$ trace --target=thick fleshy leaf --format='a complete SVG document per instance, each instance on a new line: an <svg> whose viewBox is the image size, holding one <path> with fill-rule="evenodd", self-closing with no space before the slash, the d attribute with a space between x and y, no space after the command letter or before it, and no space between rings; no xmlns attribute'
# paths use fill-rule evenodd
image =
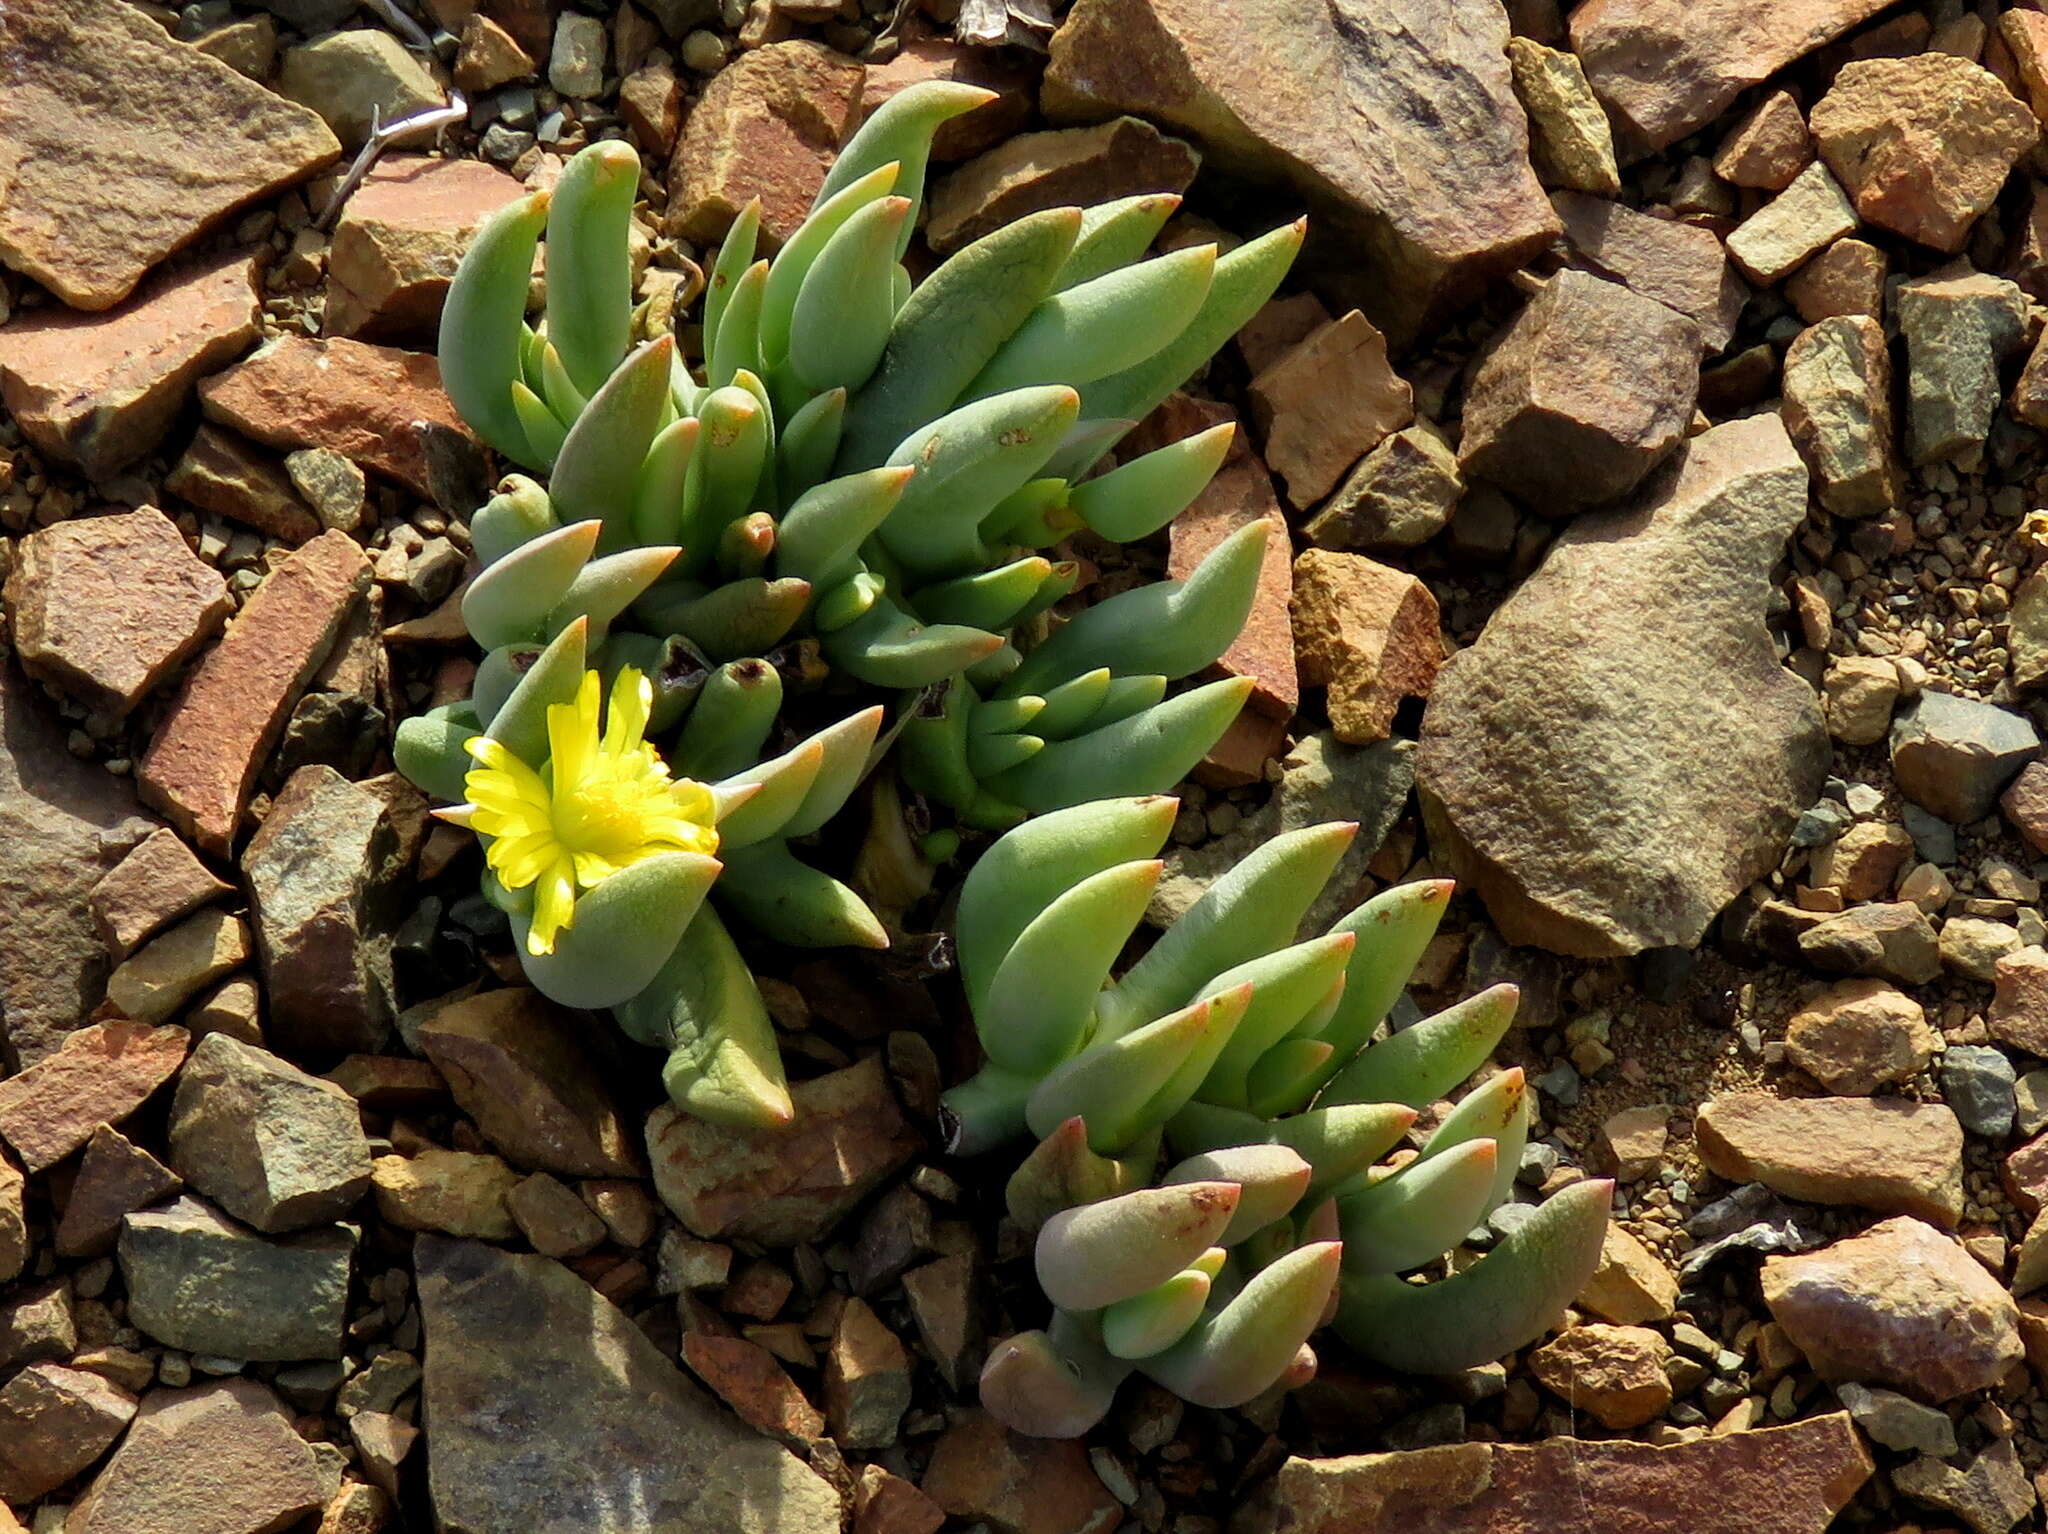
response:
<svg viewBox="0 0 2048 1534"><path fill-rule="evenodd" d="M600 140L571 157L556 185L548 215L547 332L570 379L586 398L599 390L626 352L631 333L632 289L629 237L641 166L638 154L622 140Z"/></svg>
<svg viewBox="0 0 2048 1534"><path fill-rule="evenodd" d="M573 703L588 666L588 625L580 621L570 623L555 637L524 672L504 702L485 722L487 732L528 765L538 768L548 757L547 711L552 705Z"/></svg>
<svg viewBox="0 0 2048 1534"><path fill-rule="evenodd" d="M602 527L598 522L586 520L531 539L477 576L462 596L461 612L472 638L485 649L541 638L544 625L569 593L594 552Z"/></svg>
<svg viewBox="0 0 2048 1534"><path fill-rule="evenodd" d="M1239 1406L1264 1392L1296 1365L1296 1357L1317 1325L1338 1279L1342 1250L1336 1243L1318 1243L1297 1248L1255 1274L1227 1304L1207 1315L1171 1348L1139 1365L1144 1374L1193 1404L1221 1409Z"/></svg>
<svg viewBox="0 0 2048 1534"><path fill-rule="evenodd" d="M734 850L727 859L727 876L721 883L719 899L763 933L787 945L799 947L853 946L879 950L889 947L889 934L860 897L843 883L795 858L784 840L772 840Z"/></svg>
<svg viewBox="0 0 2048 1534"><path fill-rule="evenodd" d="M530 919L515 915L512 920L517 949L525 972L537 989L562 1005L592 1010L617 1006L642 992L663 967L721 871L720 861L700 853L664 853L627 867L578 897L571 926L557 933L552 955L532 955L526 947Z"/></svg>
<svg viewBox="0 0 2048 1534"><path fill-rule="evenodd" d="M1351 1102L1399 1102L1418 1109L1440 1098L1479 1068L1508 1029L1520 997L1515 986L1503 984L1491 987L1366 1049L1353 1063L1337 1074L1319 1100L1327 1104Z"/></svg>
<svg viewBox="0 0 2048 1534"><path fill-rule="evenodd" d="M523 376L523 324L533 260L547 219L550 193L531 193L486 218L461 260L444 301L440 325L439 364L444 390L465 421L496 451L529 468L543 467L548 460L531 445L512 397Z"/></svg>
<svg viewBox="0 0 2048 1534"><path fill-rule="evenodd" d="M1118 1387L1131 1365L1110 1356L1098 1341L1088 1340L1081 1348L1057 1346L1045 1331L1030 1331L1005 1339L993 1348L980 1374L980 1400L993 1417L1015 1432L1041 1438L1065 1439L1081 1437L1106 1416Z"/></svg>
<svg viewBox="0 0 2048 1534"><path fill-rule="evenodd" d="M1185 778L1237 718L1254 684L1247 677L1229 677L1192 689L1144 711L1063 741L1052 742L1029 762L986 782L989 792L1038 813L1093 799L1161 792Z"/></svg>
<svg viewBox="0 0 2048 1534"><path fill-rule="evenodd" d="M1068 1310L1093 1310L1149 1290L1171 1278L1208 1249L1229 1224L1241 1196L1235 1183L1189 1182L1168 1187L1146 1188L1062 1211L1050 1217L1039 1231L1034 1248L1034 1267L1041 1289L1055 1305Z"/></svg>
<svg viewBox="0 0 2048 1534"><path fill-rule="evenodd" d="M1198 1321L1211 1293L1210 1275L1195 1269L1186 1269L1150 1291L1114 1302L1104 1309L1101 1319L1103 1341L1107 1350L1117 1357L1136 1360L1157 1354L1179 1340Z"/></svg>
<svg viewBox="0 0 2048 1534"><path fill-rule="evenodd" d="M1465 1142L1429 1159L1414 1161L1358 1192L1340 1192L1337 1202L1348 1266L1358 1272L1401 1273L1435 1260L1460 1242L1483 1219L1498 1165L1498 1149L1491 1139Z"/></svg>
<svg viewBox="0 0 2048 1534"><path fill-rule="evenodd" d="M1222 1248L1233 1246L1292 1211L1308 1187L1313 1172L1308 1162L1293 1150L1273 1143L1215 1150L1188 1157L1170 1168L1162 1181L1166 1185L1197 1181L1227 1181L1239 1185L1241 1195L1236 1214L1214 1243Z"/></svg>

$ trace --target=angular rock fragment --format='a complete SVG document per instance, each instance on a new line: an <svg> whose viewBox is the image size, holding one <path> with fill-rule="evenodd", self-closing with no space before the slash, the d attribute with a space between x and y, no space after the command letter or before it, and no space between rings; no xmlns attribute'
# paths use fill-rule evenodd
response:
<svg viewBox="0 0 2048 1534"><path fill-rule="evenodd" d="M1702 1161L1717 1175L1734 1182L1758 1181L1784 1196L1815 1203L1856 1206L1887 1214L1911 1214L1952 1229L1962 1216L1962 1130L1948 1107L1893 1098L1779 1099L1763 1093L1743 1092L1713 1097L1698 1110L1695 1128Z"/></svg>
<svg viewBox="0 0 2048 1534"><path fill-rule="evenodd" d="M1891 1472L1894 1489L1913 1501L1949 1514L1979 1534L2011 1534L2039 1505L2036 1489L2010 1438L1998 1438L1987 1443L1964 1468L1957 1468L1934 1456L1925 1454Z"/></svg>
<svg viewBox="0 0 2048 1534"><path fill-rule="evenodd" d="M2001 400L2000 367L2024 342L2027 305L2019 287L2004 279L1956 267L1901 284L1896 294L1897 325L1906 339L1908 400L1905 445L1909 461L1917 465L1952 460L1965 470L1976 464Z"/></svg>
<svg viewBox="0 0 2048 1534"><path fill-rule="evenodd" d="M359 1201L370 1185L370 1157L355 1101L338 1086L305 1073L261 1049L215 1033L202 1040L184 1066L172 1106L169 1130L171 1164L192 1187L259 1232L277 1234L339 1219Z"/></svg>
<svg viewBox="0 0 2048 1534"><path fill-rule="evenodd" d="M1886 982L1859 978L1831 985L1811 998L1788 1020L1785 1044L1788 1059L1838 1096L1868 1096L1880 1086L1909 1079L1927 1069L1941 1042L1919 1003Z"/></svg>
<svg viewBox="0 0 2048 1534"><path fill-rule="evenodd" d="M1904 985L1922 985L1932 982L1941 971L1937 933L1919 906L1908 900L1863 904L1821 919L1797 936L1798 957L1828 973L1879 977Z"/></svg>
<svg viewBox="0 0 2048 1534"><path fill-rule="evenodd" d="M1575 54L1553 49L1524 36L1510 37L1507 48L1515 93L1529 116L1531 160L1546 185L1614 197L1621 189L1610 126Z"/></svg>
<svg viewBox="0 0 2048 1534"><path fill-rule="evenodd" d="M159 828L132 850L123 860L94 886L90 899L92 915L111 954L123 958L161 928L230 893L230 887L210 873L178 836L167 828Z"/></svg>
<svg viewBox="0 0 2048 1534"><path fill-rule="evenodd" d="M1292 1458L1255 1491L1239 1526L1243 1534L1340 1534L1375 1528L1428 1528L1432 1534L1504 1534L1504 1530L1596 1527L1608 1534L1664 1534L1679 1527L1697 1534L1823 1534L1874 1471L1873 1463L1846 1411L1783 1426L1728 1432L1661 1447L1633 1441L1557 1438L1533 1445L1473 1443L1319 1460Z"/></svg>
<svg viewBox="0 0 2048 1534"><path fill-rule="evenodd" d="M823 1382L827 1424L832 1436L846 1449L882 1449L896 1442L900 1418L911 1404L910 1361L904 1347L864 1300L853 1296L844 1303L826 1357Z"/></svg>
<svg viewBox="0 0 2048 1534"><path fill-rule="evenodd" d="M60 1048L0 1084L0 1132L31 1173L41 1172L86 1144L100 1124L122 1122L175 1073L185 1058L189 1037L183 1028L149 1026L124 1020L86 1026L64 1036Z"/></svg>
<svg viewBox="0 0 2048 1534"><path fill-rule="evenodd" d="M1664 1261L1618 1224L1610 1224L1605 1234L1600 1265L1576 1299L1575 1305L1619 1325L1631 1326L1672 1318L1679 1295L1678 1283Z"/></svg>
<svg viewBox="0 0 2048 1534"><path fill-rule="evenodd" d="M443 96L431 73L406 48L395 33L379 28L336 30L285 51L276 87L281 95L317 112L344 145L353 148L368 139L374 121L390 122L443 105Z"/></svg>
<svg viewBox="0 0 2048 1534"><path fill-rule="evenodd" d="M1813 474L1821 504L1838 517L1882 516L1899 505L1902 481L1896 457L1891 404L1892 377L1889 353L1882 326L1869 315L1852 315L1822 320L1797 336L1786 352L1783 379L1785 423Z"/></svg>
<svg viewBox="0 0 2048 1534"><path fill-rule="evenodd" d="M1294 579L1294 640L1303 682L1327 688L1326 705L1336 739L1356 746L1390 736L1394 717L1404 698L1429 696L1444 659L1436 600L1416 577L1355 554L1309 549L1296 559Z"/></svg>
<svg viewBox="0 0 2048 1534"><path fill-rule="evenodd" d="M523 195L526 188L513 177L480 161L404 156L386 158L375 166L342 210L328 254L329 285L324 327L329 335L379 340L432 340L450 277L479 225L494 212Z"/></svg>
<svg viewBox="0 0 2048 1534"><path fill-rule="evenodd" d="M1421 424L1393 433L1367 454L1303 530L1310 541L1323 548L1381 550L1413 547L1427 541L1447 525L1466 487L1455 454L1435 429Z"/></svg>
<svg viewBox="0 0 2048 1534"><path fill-rule="evenodd" d="M484 993L439 1005L420 1021L411 1036L416 1048L437 1067L460 1108L507 1159L524 1168L577 1177L627 1177L644 1175L644 1164L607 1085L595 1069L569 1015L535 991L520 987Z"/></svg>
<svg viewBox="0 0 2048 1534"><path fill-rule="evenodd" d="M776 1357L758 1344L736 1337L721 1336L706 1332L688 1332L682 1339L682 1360L746 1422L760 1432L795 1447L825 1435L825 1419L794 1382Z"/></svg>
<svg viewBox="0 0 2048 1534"><path fill-rule="evenodd" d="M1576 258L1597 273L1665 305L1698 325L1702 348L1709 355L1721 352L1732 338L1749 291L1728 263L1721 243L1713 231L1676 220L1654 217L1617 202L1572 192L1558 192L1550 199L1564 226L1565 237Z"/></svg>
<svg viewBox="0 0 2048 1534"><path fill-rule="evenodd" d="M1886 1384L1935 1405L1997 1383L2023 1355L2013 1299L1950 1237L1917 1219L1902 1216L1884 1221L1861 1234L1810 1253L1767 1259L1762 1276L1764 1296L1772 1315L1822 1378Z"/></svg>
<svg viewBox="0 0 2048 1534"><path fill-rule="evenodd" d="M0 261L38 280L73 308L104 310L126 298L149 268L239 206L282 189L335 161L341 146L313 113L283 100L216 59L167 39L155 21L118 0L13 0L0 18L0 56L9 60L8 88L0 102L0 181L8 190L0 211Z"/></svg>
<svg viewBox="0 0 2048 1534"><path fill-rule="evenodd" d="M1784 292L1804 321L1812 325L1835 315L1882 316L1887 268L1885 255L1867 241L1851 238L1838 239L1799 268L1784 284Z"/></svg>
<svg viewBox="0 0 2048 1534"><path fill-rule="evenodd" d="M156 278L115 312L84 315L54 306L19 316L0 332L0 398L30 441L50 457L78 467L92 480L105 480L155 449L187 402L195 380L239 356L258 336L260 312L254 261L238 253Z"/></svg>
<svg viewBox="0 0 2048 1534"><path fill-rule="evenodd" d="M646 1135L656 1192L687 1228L700 1237L748 1239L773 1247L819 1238L917 1151L921 1138L902 1115L877 1056L869 1056L855 1065L793 1086L795 1123L781 1130L749 1131L712 1125L662 1104L648 1119Z"/></svg>
<svg viewBox="0 0 2048 1534"><path fill-rule="evenodd" d="M1624 155L1629 161L1673 143L1717 118L1743 92L1885 8L1887 0L1792 0L1760 8L1743 0L1594 0L1571 11L1571 43L1594 87L1625 134Z"/></svg>
<svg viewBox="0 0 2048 1534"><path fill-rule="evenodd" d="M1386 338L1356 309L1316 329L1259 372L1250 385L1251 409L1263 435L1267 463L1280 475L1294 504L1305 507L1323 498L1358 458L1413 418L1412 390L1389 364Z"/></svg>
<svg viewBox="0 0 2048 1534"><path fill-rule="evenodd" d="M789 41L754 49L718 72L691 113L669 169L668 229L681 237L705 244L721 239L740 210L756 196L762 200L762 229L777 246L802 222L834 156L858 120L863 73L860 63L812 41Z"/></svg>
<svg viewBox="0 0 2048 1534"><path fill-rule="evenodd" d="M1528 161L1528 124L1512 90L1506 14L1496 5L1450 9L1413 0L1344 0L1332 6L1303 6L1291 0L1248 0L1223 8L1202 0L1080 0L1054 37L1040 104L1055 122L1086 122L1129 111L1195 137L1212 163L1237 175L1288 181L1310 204L1316 237L1326 237L1348 296L1399 344L1477 295L1487 282L1516 268L1545 247L1557 230Z"/></svg>
<svg viewBox="0 0 2048 1534"><path fill-rule="evenodd" d="M1770 284L1779 281L1857 226L1856 210L1824 164L1816 162L1800 173L1784 190L1745 220L1727 239L1726 251L1743 273L1757 283Z"/></svg>
<svg viewBox="0 0 2048 1534"><path fill-rule="evenodd" d="M425 802L409 784L393 779L373 785L351 783L329 766L302 766L286 784L242 856L258 936L273 1037L295 1050L376 1050L388 1035L396 1010L391 941L402 913L395 881L409 869L423 833Z"/></svg>
<svg viewBox="0 0 2048 1534"><path fill-rule="evenodd" d="M426 500L434 497L435 484L426 442L431 432L443 430L462 443L475 442L443 391L438 363L432 356L340 338L323 340L287 335L271 340L248 358L202 382L199 391L206 415L274 448L286 451L323 446L392 479Z"/></svg>
<svg viewBox="0 0 2048 1534"><path fill-rule="evenodd" d="M508 1200L521 1180L518 1173L496 1156L429 1147L412 1156L390 1155L377 1157L371 1173L379 1212L387 1222L409 1230L442 1232L451 1235L497 1241L511 1240L518 1230Z"/></svg>
<svg viewBox="0 0 2048 1534"><path fill-rule="evenodd" d="M1810 125L1820 153L1865 221L1951 255L1963 247L1976 220L1993 204L2014 162L2037 141L2040 125L1990 71L1968 60L1932 51L1905 58L1872 58L1846 63L1810 114Z"/></svg>
<svg viewBox="0 0 2048 1534"><path fill-rule="evenodd" d="M355 1234L338 1226L276 1238L263 1237L233 1222L203 1201L187 1194L163 1210L125 1216L117 1249L132 1322L159 1342L197 1354L280 1362L340 1358Z"/></svg>
<svg viewBox="0 0 2048 1534"><path fill-rule="evenodd" d="M1929 689L1895 717L1891 735L1891 759L1900 791L1910 801L1956 825L1969 824L1993 813L2002 790L2040 751L2040 739L2024 714L1973 699Z"/></svg>
<svg viewBox="0 0 2048 1534"><path fill-rule="evenodd" d="M1556 274L1503 332L1478 367L1467 395L1460 460L1465 473L1492 481L1538 512L1561 517L1628 493L1677 445L1691 416L1702 345L1698 326L1662 304L1615 283L1569 268Z"/></svg>
<svg viewBox="0 0 2048 1534"><path fill-rule="evenodd" d="M2048 951L2032 945L2000 957L1994 970L1994 998L1985 1018L1993 1038L2035 1055L2048 1055Z"/></svg>
<svg viewBox="0 0 2048 1534"><path fill-rule="evenodd" d="M278 566L245 604L225 636L194 669L139 765L136 774L143 796L204 849L224 856L239 826L242 809L256 772L306 681L325 658L351 605L369 584L370 566L361 549L343 533L328 531Z"/></svg>
<svg viewBox="0 0 2048 1534"><path fill-rule="evenodd" d="M295 492L292 481L274 457L221 427L204 423L164 481L166 489L184 501L296 548L318 534L322 525Z"/></svg>
<svg viewBox="0 0 2048 1534"><path fill-rule="evenodd" d="M113 1251L123 1217L182 1190L183 1179L109 1125L101 1124L91 1136L54 1235L54 1247L61 1258L95 1257Z"/></svg>
<svg viewBox="0 0 2048 1534"><path fill-rule="evenodd" d="M679 1372L628 1318L567 1269L547 1258L510 1255L476 1243L424 1236L415 1246L425 1340L424 1416L431 1425L427 1474L436 1518L447 1534L499 1534L516 1529L629 1527L728 1534L839 1534L841 1505L829 1484L781 1447L728 1416Z"/></svg>
<svg viewBox="0 0 2048 1534"><path fill-rule="evenodd" d="M151 506L126 514L66 520L21 539L3 590L17 655L30 676L117 720L206 643L228 615L231 605L222 576L194 555L171 520Z"/></svg>
<svg viewBox="0 0 2048 1534"><path fill-rule="evenodd" d="M1782 190L1813 160L1815 150L1798 102L1790 92L1780 89L1767 94L1726 136L1712 159L1716 175L1734 185L1770 191Z"/></svg>
<svg viewBox="0 0 2048 1534"><path fill-rule="evenodd" d="M233 1378L175 1390L152 1390L144 1400L121 1447L65 1521L65 1534L191 1534L200 1526L210 1534L268 1534L322 1509L326 1490L313 1449L300 1437L283 1405L268 1388L254 1379ZM195 1488L203 1487L204 1525L196 1524Z"/></svg>
<svg viewBox="0 0 2048 1534"><path fill-rule="evenodd" d="M209 985L247 963L253 954L247 926L238 918L215 909L194 914L154 939L115 969L107 984L107 1001L121 1016L143 1025L166 1022Z"/></svg>
<svg viewBox="0 0 2048 1534"><path fill-rule="evenodd" d="M32 1503L86 1469L119 1437L137 1411L135 1397L96 1374L47 1362L31 1364L0 1389L0 1497L13 1504Z"/></svg>
<svg viewBox="0 0 2048 1534"><path fill-rule="evenodd" d="M1665 1369L1672 1350L1661 1334L1647 1327L1587 1324L1570 1327L1529 1355L1528 1366L1535 1379L1579 1409L1590 1412L1605 1428L1623 1431L1639 1427L1661 1415L1671 1405L1672 1387Z"/></svg>
<svg viewBox="0 0 2048 1534"><path fill-rule="evenodd" d="M1762 415L1718 426L1691 440L1678 467L1621 510L1575 521L1530 578L1495 613L1478 641L1446 662L1424 715L1416 771L1425 806L1460 877L1477 889L1507 941L1590 957L1693 944L1730 899L1776 865L1794 822L1819 796L1830 753L1813 690L1782 668L1764 619L1771 569L1806 510L1807 472L1777 418Z"/></svg>
<svg viewBox="0 0 2048 1534"><path fill-rule="evenodd" d="M935 251L946 254L1032 212L1048 208L1149 193L1179 194L1193 181L1201 158L1186 141L1164 134L1139 117L1122 117L1092 127L1051 130L1017 135L950 172L932 186L926 236Z"/></svg>
<svg viewBox="0 0 2048 1534"><path fill-rule="evenodd" d="M1011 1431L980 1410L960 1413L937 1442L920 1485L924 1493L948 1515L964 1521L980 1521L1001 1534L1109 1534L1122 1520L1124 1511L1092 1468L1080 1441L1031 1438Z"/></svg>

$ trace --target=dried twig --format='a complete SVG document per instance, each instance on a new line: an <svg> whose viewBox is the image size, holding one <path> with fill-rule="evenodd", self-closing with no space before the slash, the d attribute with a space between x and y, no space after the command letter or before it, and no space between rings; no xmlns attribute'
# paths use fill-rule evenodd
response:
<svg viewBox="0 0 2048 1534"><path fill-rule="evenodd" d="M328 229L346 202L389 146L429 130L436 132L468 117L469 104L461 91L450 88L448 105L416 113L384 125L374 110L370 134L346 174L315 220L315 228ZM395 0L365 0L411 49L433 62L432 38Z"/></svg>

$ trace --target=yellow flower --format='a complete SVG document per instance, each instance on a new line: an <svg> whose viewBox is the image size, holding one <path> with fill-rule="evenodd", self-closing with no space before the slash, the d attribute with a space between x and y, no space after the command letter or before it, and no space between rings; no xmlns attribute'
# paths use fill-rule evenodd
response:
<svg viewBox="0 0 2048 1534"><path fill-rule="evenodd" d="M600 680L596 671L586 672L574 703L551 705L546 713L551 758L538 773L496 740L477 736L466 747L478 763L465 777L468 825L489 837L487 864L508 889L536 888L527 950L534 955L552 954L557 933L573 925L575 899L611 875L649 857L677 851L713 854L718 847L713 794L699 781L671 778L667 764L643 738L652 699L652 687L639 671L626 667L616 679L600 737Z"/></svg>

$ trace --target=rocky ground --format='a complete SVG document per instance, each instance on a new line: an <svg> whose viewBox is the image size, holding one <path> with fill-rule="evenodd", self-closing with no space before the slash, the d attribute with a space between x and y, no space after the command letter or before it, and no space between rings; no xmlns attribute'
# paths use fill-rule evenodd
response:
<svg viewBox="0 0 2048 1534"><path fill-rule="evenodd" d="M9 0L0 17L0 560L9 643L0 680L0 1526L53 1534L588 1530L1235 1534L1376 1527L1776 1531L2042 1528L2048 1460L2048 761L2038 761L2048 653L2048 179L2048 14L2028 6L1747 1L1365 0L869 0L381 0ZM1543 1119L1520 1176L1529 1199L1593 1172L1621 1179L1606 1264L1557 1332L1516 1358L1437 1382L1379 1376L1328 1343L1311 1387L1225 1415L1137 1386L1085 1444L1011 1437L974 1407L984 1341L1041 1318L1020 1239L993 1215L1004 1172L942 1154L935 1095L974 1064L951 982L923 944L875 960L759 951L802 1117L787 1138L751 1138L676 1117L613 1033L521 989L501 917L474 895L474 850L389 769L396 720L468 689L466 518L495 472L443 399L430 347L446 276L470 229L594 137L627 137L645 156L637 284L650 334L692 303L708 246L757 194L771 238L794 226L851 126L895 89L934 76L987 85L998 99L945 129L920 252L939 256L1022 211L1149 190L1187 193L1166 243L1235 239L1307 210L1315 232L1299 279L1132 446L1235 418L1247 427L1217 483L1154 548L1081 547L1096 594L1191 562L1248 518L1281 523L1255 618L1224 664L1259 683L1248 713L1186 789L1160 920L1273 829L1344 816L1365 827L1321 916L1394 879L1451 872L1466 889L1418 977L1425 1006L1512 978L1525 1008L1502 1062L1530 1066ZM344 169L378 125L454 104L345 196Z"/></svg>

